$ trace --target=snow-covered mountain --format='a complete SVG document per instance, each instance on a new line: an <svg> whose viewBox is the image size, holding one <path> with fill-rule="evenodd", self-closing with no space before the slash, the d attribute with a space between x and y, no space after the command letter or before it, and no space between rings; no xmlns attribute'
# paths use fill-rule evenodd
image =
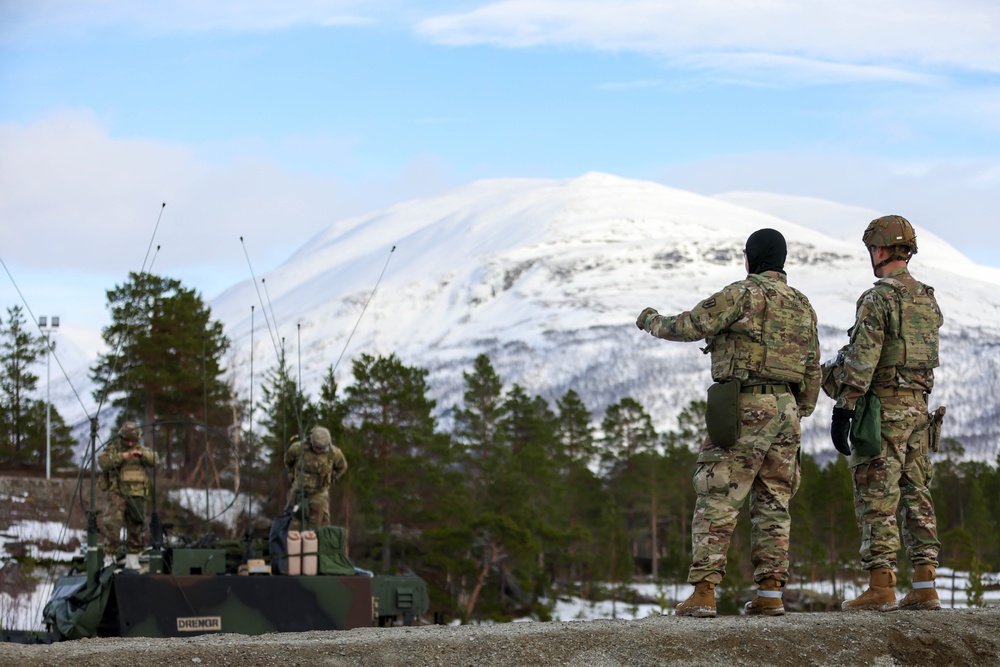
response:
<svg viewBox="0 0 1000 667"><path fill-rule="evenodd" d="M310 240L282 266L264 276L264 289L248 280L235 285L210 303L235 344L231 366L244 395L249 387L251 306L255 306L253 352L256 383L262 369L275 364L278 339L285 339L288 357L301 365L303 386L314 397L324 371L344 354L335 374L341 387L351 383L351 359L361 354L396 354L404 363L429 369L428 383L446 424L449 409L462 400L463 377L479 352L487 354L508 388L515 383L553 402L573 387L600 420L606 406L630 395L646 407L659 430L671 429L682 406L702 397L711 380L708 360L695 345L656 340L634 327L635 316L648 305L666 314L688 309L726 284L744 277L741 251L747 235L764 226L780 230L789 241L788 281L808 295L818 313L824 358L833 354L846 340L858 295L875 281L859 237L869 221L883 213L812 199L751 193L706 197L647 182L594 173L569 180L501 179L476 182L435 198L412 201L336 223ZM945 315L938 383L930 404L948 404L945 436L961 438L971 456L994 459L1000 430L1000 270L978 266L913 220L921 249L910 265L917 278L934 286ZM804 426L807 451L832 451L827 434L831 403L826 399ZM362 311L383 268L384 277L362 317ZM262 306L275 320L266 324Z"/></svg>

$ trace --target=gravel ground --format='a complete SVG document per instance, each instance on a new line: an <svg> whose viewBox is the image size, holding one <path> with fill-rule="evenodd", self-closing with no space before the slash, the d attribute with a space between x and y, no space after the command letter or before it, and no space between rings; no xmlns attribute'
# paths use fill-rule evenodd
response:
<svg viewBox="0 0 1000 667"><path fill-rule="evenodd" d="M684 665L709 666L772 665L779 667L807 665L839 666L980 665L1000 667L1000 608L922 612L793 614L777 618L720 617L712 620L662 616L630 621L520 623L486 626L434 626L354 629L349 631L272 634L256 636L225 634L173 639L115 638L71 641L47 646L0 644L0 665L23 667L58 665L63 667L200 666L341 666L364 667L387 666L508 667L541 666L596 667Z"/></svg>

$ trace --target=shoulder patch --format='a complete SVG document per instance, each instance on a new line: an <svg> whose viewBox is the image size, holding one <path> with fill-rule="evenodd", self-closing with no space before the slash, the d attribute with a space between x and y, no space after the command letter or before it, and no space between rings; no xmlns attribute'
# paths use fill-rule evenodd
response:
<svg viewBox="0 0 1000 667"><path fill-rule="evenodd" d="M702 302L701 307L707 310L714 308L716 304L716 300L714 297Z"/></svg>

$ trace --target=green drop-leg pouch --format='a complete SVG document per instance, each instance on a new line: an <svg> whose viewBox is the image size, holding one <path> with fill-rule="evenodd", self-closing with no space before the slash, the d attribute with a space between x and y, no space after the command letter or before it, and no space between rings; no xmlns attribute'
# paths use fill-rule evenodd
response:
<svg viewBox="0 0 1000 667"><path fill-rule="evenodd" d="M707 394L707 406L705 415L707 431L712 444L718 447L726 449L732 448L738 440L740 423L739 400L741 385L739 380L734 379L726 382L715 383L709 387Z"/></svg>
<svg viewBox="0 0 1000 667"><path fill-rule="evenodd" d="M880 455L881 451L881 400L873 393L867 393L858 400L855 406L855 411L850 434L851 442L857 455L872 457Z"/></svg>
<svg viewBox="0 0 1000 667"><path fill-rule="evenodd" d="M940 448L941 435L943 419L946 412L946 407L942 405L937 408L934 412L929 414L928 441L929 451L934 452L938 452Z"/></svg>

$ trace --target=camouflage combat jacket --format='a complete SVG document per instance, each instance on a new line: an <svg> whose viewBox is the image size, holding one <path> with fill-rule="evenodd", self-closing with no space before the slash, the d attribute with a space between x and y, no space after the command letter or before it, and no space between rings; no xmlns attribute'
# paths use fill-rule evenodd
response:
<svg viewBox="0 0 1000 667"><path fill-rule="evenodd" d="M321 452L317 452L310 446L303 447L301 441L296 441L290 446L285 455L285 467L291 481L293 490L302 490L306 495L326 490L342 476L347 471L347 462L341 450L332 444L328 450Z"/></svg>
<svg viewBox="0 0 1000 667"><path fill-rule="evenodd" d="M871 388L897 388L918 390L928 394L932 391L934 382L933 368L938 367L938 332L943 323L943 317L931 287L916 281L904 266L887 273L858 299L855 325L849 330L850 342L843 350L844 356L840 393L837 398L837 407L852 409L857 400Z"/></svg>
<svg viewBox="0 0 1000 667"><path fill-rule="evenodd" d="M704 339L709 343L703 352L711 354L713 379L718 383L738 378L745 384L787 383L792 387L801 416L807 416L814 410L820 387L819 347L816 315L808 300L802 293L788 285L785 273L778 271L767 271L731 284L688 311L675 316L655 316L649 321L648 330L653 336L676 341L693 341Z"/></svg>
<svg viewBox="0 0 1000 667"><path fill-rule="evenodd" d="M155 453L137 443L132 445L117 437L106 445L98 457L98 462L105 477L106 490L125 496L145 496L147 492L148 480L147 468L153 467L157 462L158 458ZM141 455L138 459L125 460L124 453L131 451L139 451Z"/></svg>

